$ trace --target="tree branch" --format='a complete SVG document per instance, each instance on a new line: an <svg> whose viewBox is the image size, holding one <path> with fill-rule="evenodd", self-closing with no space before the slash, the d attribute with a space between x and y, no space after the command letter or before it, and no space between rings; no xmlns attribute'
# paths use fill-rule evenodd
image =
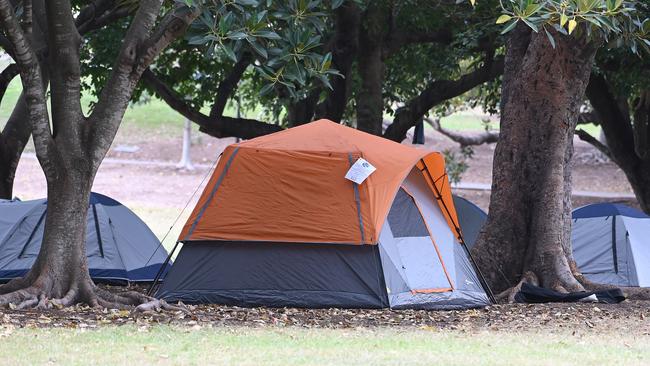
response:
<svg viewBox="0 0 650 366"><path fill-rule="evenodd" d="M32 125L32 131L36 152L47 178L56 178L56 171L49 156L49 152L53 142L49 124L49 119L42 76L37 57L17 20L11 3L7 0L0 0L0 25L4 31L15 52L15 59L20 71L23 90L29 113L29 120Z"/></svg>
<svg viewBox="0 0 650 366"><path fill-rule="evenodd" d="M581 140L586 142L590 144L596 148L611 160L615 160L612 157L611 152L608 147L601 142L585 131L581 129L576 129L575 133Z"/></svg>
<svg viewBox="0 0 650 366"><path fill-rule="evenodd" d="M270 124L251 119L239 118L234 118L222 116L206 116L186 103L184 99L173 90L155 75L152 71L148 69L142 74L142 81L155 91L157 95L163 99L170 107L185 117L200 126L200 130L205 133L218 138L229 137L237 137L248 139L275 132L282 130L280 126Z"/></svg>
<svg viewBox="0 0 650 366"><path fill-rule="evenodd" d="M9 83L13 80L15 76L19 74L19 69L16 63L12 63L4 69L0 75L0 102L2 101L6 92Z"/></svg>
<svg viewBox="0 0 650 366"><path fill-rule="evenodd" d="M578 120L577 124L588 124L592 123L598 125L601 123L600 118L596 112L592 111L588 112L584 112L579 114L578 116Z"/></svg>
<svg viewBox="0 0 650 366"><path fill-rule="evenodd" d="M404 106L397 110L394 121L385 131L384 137L400 143L406 136L407 131L422 119L427 112L436 105L444 101L458 96L485 82L493 79L502 74L504 65L502 57L486 62L484 66L460 77L455 80L438 80L433 82L418 96L410 101Z"/></svg>
<svg viewBox="0 0 650 366"><path fill-rule="evenodd" d="M252 61L252 57L249 53L245 53L240 60L236 63L231 71L219 84L217 91L215 100L211 108L210 115L211 118L215 118L219 116L222 116L227 102L231 96L238 83L241 79L245 71Z"/></svg>
<svg viewBox="0 0 650 366"><path fill-rule="evenodd" d="M627 101L619 100L612 92L608 84L603 75L592 73L585 93L595 111L599 118L600 124L606 137L609 151L613 161L620 165L624 171L632 171L638 164L639 158L636 154L633 128L627 108Z"/></svg>
<svg viewBox="0 0 650 366"><path fill-rule="evenodd" d="M412 44L433 43L437 43L447 45L451 43L453 39L452 33L449 29L444 28L442 29L427 32L408 30L399 29L390 33L387 38L384 45L385 57L390 56L405 46Z"/></svg>
<svg viewBox="0 0 650 366"><path fill-rule="evenodd" d="M77 30L73 16L70 1L66 0L45 0L48 35L48 61L50 80L52 125L53 129L52 133L55 138L60 131L65 135L76 136L79 132L80 124L83 120L83 115L80 97L81 93L81 72L79 58L79 51L81 43L81 37ZM81 139L75 138L69 141L78 142L69 148L80 150Z"/></svg>
<svg viewBox="0 0 650 366"><path fill-rule="evenodd" d="M176 6L164 16L155 30L153 28L162 4L162 0L142 0L123 41L122 47L111 74L99 97L99 101L89 119L91 120L90 145L94 155L94 162L99 163L110 146L139 79L158 54L173 41L182 35L190 24L199 14L198 8L188 8L181 5Z"/></svg>
<svg viewBox="0 0 650 366"><path fill-rule="evenodd" d="M437 131L462 146L476 146L478 145L495 143L498 141L499 135L499 131L486 131L479 133L470 133L472 134L462 133L447 129L441 126L439 119L427 118L423 119L428 123Z"/></svg>
<svg viewBox="0 0 650 366"><path fill-rule="evenodd" d="M109 24L133 14L134 9L127 6L122 6L115 0L95 0L81 10L75 21L78 30L81 35L100 29Z"/></svg>

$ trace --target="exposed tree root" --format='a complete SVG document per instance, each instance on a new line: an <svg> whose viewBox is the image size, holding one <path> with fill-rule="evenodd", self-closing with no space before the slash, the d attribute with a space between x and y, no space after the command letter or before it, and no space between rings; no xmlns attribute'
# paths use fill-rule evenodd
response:
<svg viewBox="0 0 650 366"><path fill-rule="evenodd" d="M162 310L175 311L181 311L187 314L190 314L189 310L183 306L177 306L168 304L167 301L154 299L154 300L142 304L137 306L134 311L137 312L158 311Z"/></svg>
<svg viewBox="0 0 650 366"><path fill-rule="evenodd" d="M534 272L528 271L523 274L521 279L518 284L504 291L497 295L495 299L499 303L511 303L515 301L514 296L520 291L523 284L526 283L536 285L540 284L537 277Z"/></svg>
<svg viewBox="0 0 650 366"><path fill-rule="evenodd" d="M53 298L49 295L54 292L50 286L44 286L35 282L27 286L28 281L20 280L12 281L0 287L0 306L7 306L11 308L20 310L33 308L38 309L50 309L55 308L60 309L82 303L95 307L130 310L137 312L158 311L164 310L190 312L182 305L177 306L171 305L163 300L159 300L135 291L129 291L118 293L113 293L96 286L91 282L73 285L63 296Z"/></svg>

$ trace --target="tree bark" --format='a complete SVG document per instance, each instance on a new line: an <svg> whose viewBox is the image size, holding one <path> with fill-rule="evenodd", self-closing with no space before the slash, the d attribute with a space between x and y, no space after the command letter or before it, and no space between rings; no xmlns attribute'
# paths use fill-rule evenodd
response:
<svg viewBox="0 0 650 366"><path fill-rule="evenodd" d="M332 89L329 93L325 101L317 106L316 111L316 116L338 122L342 120L347 106L350 94L351 86L350 78L352 74L352 67L357 55L359 43L359 29L361 18L361 11L357 5L351 1L347 1L336 11L335 32L335 36L332 54L332 67L338 71L343 77L336 77L331 80Z"/></svg>
<svg viewBox="0 0 650 366"><path fill-rule="evenodd" d="M385 25L388 18L383 4L376 2L371 2L366 10L363 23L359 33L359 45L357 65L361 81L361 85L356 99L357 129L376 135L382 135L383 117L383 82L385 66L382 53L385 34Z"/></svg>
<svg viewBox="0 0 650 366"><path fill-rule="evenodd" d="M557 45L554 50L544 33L533 33L522 24L508 38L502 99L501 130L494 157L493 180L488 219L480 233L473 253L489 284L497 292L517 287L524 280L559 291L576 291L584 289L575 277L577 269L571 255L570 228L571 157L573 149L572 137L597 46L579 37L569 37L553 32Z"/></svg>
<svg viewBox="0 0 650 366"><path fill-rule="evenodd" d="M45 174L48 190L47 214L41 248L34 265L24 278L16 279L0 287L0 305L15 303L19 308L30 307L66 306L81 302L94 306L121 307L147 302L152 299L137 292L116 296L97 288L90 279L85 250L85 230L90 191L98 168L113 140L138 80L154 59L166 46L181 35L198 14L198 10L174 8L158 23L158 15L162 6L162 0L142 0L125 37L115 66L92 114L85 118L80 107L80 61L79 57L80 37L77 31L70 2L65 0L38 0L34 5L44 5L48 26L48 49L52 50L50 55L52 116L51 129L47 105L45 79L32 43L19 22L9 1L0 0L0 24L12 45L20 68L26 104L37 156Z"/></svg>

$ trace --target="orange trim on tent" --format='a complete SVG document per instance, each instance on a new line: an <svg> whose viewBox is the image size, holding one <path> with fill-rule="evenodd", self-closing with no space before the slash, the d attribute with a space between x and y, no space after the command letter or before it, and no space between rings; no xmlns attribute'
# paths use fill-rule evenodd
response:
<svg viewBox="0 0 650 366"><path fill-rule="evenodd" d="M431 231L424 216L420 206L415 198L409 191L405 186L400 187L410 196L419 212L430 238L432 242L438 257L443 270L451 288L453 291L454 286L449 274L448 273L442 257Z"/></svg>
<svg viewBox="0 0 650 366"><path fill-rule="evenodd" d="M432 289L423 289L411 290L410 292L415 295L415 294L420 293L437 293L448 292L453 291L453 288L434 288Z"/></svg>
<svg viewBox="0 0 650 366"><path fill-rule="evenodd" d="M439 155L431 154L426 156L415 165L421 171L435 198L441 211L454 235L460 242L462 239L462 233L453 201L451 190L444 165L444 158Z"/></svg>

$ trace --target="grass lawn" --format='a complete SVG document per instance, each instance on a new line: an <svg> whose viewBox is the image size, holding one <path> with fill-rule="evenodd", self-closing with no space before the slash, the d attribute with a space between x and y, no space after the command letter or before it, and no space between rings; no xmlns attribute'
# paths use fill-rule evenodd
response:
<svg viewBox="0 0 650 366"><path fill-rule="evenodd" d="M94 364L149 364L190 365L211 364L234 365L423 365L484 365L507 364L530 365L570 365L574 364L609 365L650 364L650 344L647 338L619 334L614 336L603 334L574 335L559 333L492 333L488 331L470 333L403 328L375 328L348 330L285 328L204 328L200 329L178 328L159 325L144 330L129 326L104 328L86 331L70 329L26 329L16 330L1 339L0 346L0 358L6 365L59 364L73 365Z"/></svg>

